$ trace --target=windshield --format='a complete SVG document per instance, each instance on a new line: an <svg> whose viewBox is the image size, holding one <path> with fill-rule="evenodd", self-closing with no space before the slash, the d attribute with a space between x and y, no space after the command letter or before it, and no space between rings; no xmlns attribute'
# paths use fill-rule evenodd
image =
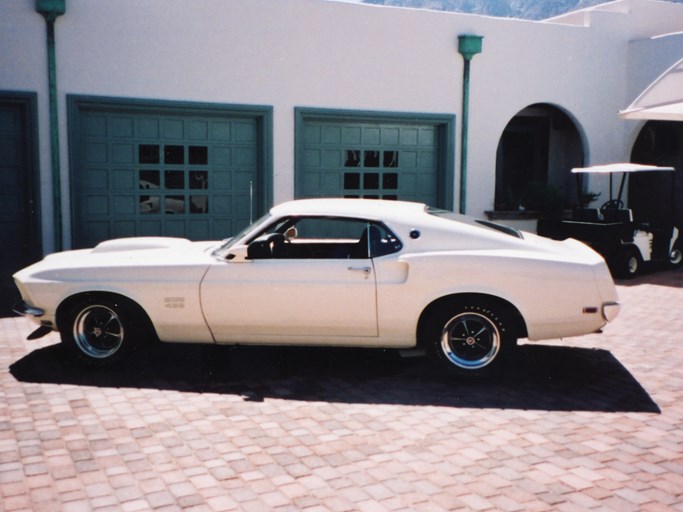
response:
<svg viewBox="0 0 683 512"><path fill-rule="evenodd" d="M474 218L464 215L449 211L431 207L426 208L427 213L454 221L498 231L517 238L523 238L522 233L516 229L484 220Z"/></svg>
<svg viewBox="0 0 683 512"><path fill-rule="evenodd" d="M235 235L232 237L225 240L213 253L215 255L222 253L226 251L235 245L241 240L253 229L263 224L269 220L271 216L269 212L255 221L248 225Z"/></svg>

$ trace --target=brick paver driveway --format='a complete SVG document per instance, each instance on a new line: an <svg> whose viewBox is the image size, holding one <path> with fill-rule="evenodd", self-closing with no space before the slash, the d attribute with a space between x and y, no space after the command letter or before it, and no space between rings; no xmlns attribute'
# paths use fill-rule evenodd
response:
<svg viewBox="0 0 683 512"><path fill-rule="evenodd" d="M522 346L516 371L487 381L469 382L439 375L425 359L403 359L383 351L239 348L234 350L167 345L142 354L121 370L83 371L62 357L55 334L34 342L23 341L32 328L24 319L0 319L0 510L34 510L159 510L483 510L683 510L683 271L650 274L619 286L622 316L601 335Z"/></svg>

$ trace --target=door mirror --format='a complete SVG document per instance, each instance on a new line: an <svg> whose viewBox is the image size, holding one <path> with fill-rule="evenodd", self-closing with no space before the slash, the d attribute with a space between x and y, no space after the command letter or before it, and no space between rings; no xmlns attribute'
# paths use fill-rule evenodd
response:
<svg viewBox="0 0 683 512"><path fill-rule="evenodd" d="M239 245L230 249L225 259L233 263L239 263L250 262L251 260L247 258L248 252L248 245Z"/></svg>

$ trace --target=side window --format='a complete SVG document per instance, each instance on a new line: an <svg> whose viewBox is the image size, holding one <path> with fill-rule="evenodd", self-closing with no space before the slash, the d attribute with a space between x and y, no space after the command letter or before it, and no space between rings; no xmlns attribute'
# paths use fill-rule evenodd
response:
<svg viewBox="0 0 683 512"><path fill-rule="evenodd" d="M393 233L384 226L379 224L371 224L369 230L369 242L370 254L373 258L395 253L402 249L402 243Z"/></svg>
<svg viewBox="0 0 683 512"><path fill-rule="evenodd" d="M399 240L386 228L382 225L364 220L332 217L291 217L280 221L273 225L250 244L249 257L255 259L271 258L306 259L365 259L397 252L402 246Z"/></svg>
<svg viewBox="0 0 683 512"><path fill-rule="evenodd" d="M318 241L322 243L348 243L358 241L360 237L367 225L367 222L361 220L337 218L301 218L295 225L297 232L297 238L302 241Z"/></svg>

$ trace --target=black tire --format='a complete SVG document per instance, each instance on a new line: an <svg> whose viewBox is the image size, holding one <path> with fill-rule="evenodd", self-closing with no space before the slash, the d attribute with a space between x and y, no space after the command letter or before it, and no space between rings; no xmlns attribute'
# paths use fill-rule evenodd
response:
<svg viewBox="0 0 683 512"><path fill-rule="evenodd" d="M89 297L77 303L67 311L60 324L60 332L63 345L82 362L94 366L101 366L111 364L124 358L145 340L149 338L149 331L144 320L144 315L136 304L124 298L106 297Z"/></svg>
<svg viewBox="0 0 683 512"><path fill-rule="evenodd" d="M642 260L638 251L638 250L633 247L629 247L624 249L621 259L619 273L621 277L628 278L632 278L640 273L642 266Z"/></svg>
<svg viewBox="0 0 683 512"><path fill-rule="evenodd" d="M430 317L426 329L429 346L433 355L444 369L465 376L475 376L488 375L501 370L505 361L509 359L516 344L516 338L511 329L512 322L504 308L482 298L469 301L453 301L440 305Z"/></svg>
<svg viewBox="0 0 683 512"><path fill-rule="evenodd" d="M683 243L679 238L674 244L669 255L669 266L674 269L679 268L683 265Z"/></svg>

